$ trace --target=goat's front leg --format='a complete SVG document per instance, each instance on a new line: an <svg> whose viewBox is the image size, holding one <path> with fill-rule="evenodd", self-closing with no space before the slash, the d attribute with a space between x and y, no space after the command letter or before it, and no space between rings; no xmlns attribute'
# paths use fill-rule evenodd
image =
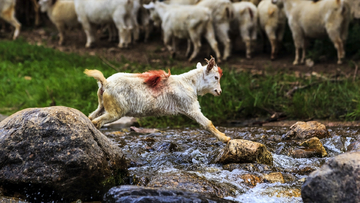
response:
<svg viewBox="0 0 360 203"><path fill-rule="evenodd" d="M217 130L210 120L205 117L200 110L192 110L194 111L187 112L184 114L198 122L202 127L209 131L214 135L221 141L225 143L227 143L231 138L226 136L223 132L222 134L219 130Z"/></svg>

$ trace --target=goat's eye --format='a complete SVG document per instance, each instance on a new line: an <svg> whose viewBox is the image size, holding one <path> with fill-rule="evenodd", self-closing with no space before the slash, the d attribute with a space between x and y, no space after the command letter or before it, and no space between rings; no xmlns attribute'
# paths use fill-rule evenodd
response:
<svg viewBox="0 0 360 203"><path fill-rule="evenodd" d="M218 78L219 77L215 76L215 79L218 80Z"/></svg>

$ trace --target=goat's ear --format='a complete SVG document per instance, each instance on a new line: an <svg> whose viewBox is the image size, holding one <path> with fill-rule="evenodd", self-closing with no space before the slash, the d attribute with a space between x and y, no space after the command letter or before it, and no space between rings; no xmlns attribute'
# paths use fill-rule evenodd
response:
<svg viewBox="0 0 360 203"><path fill-rule="evenodd" d="M197 69L202 68L202 66L200 62L198 62L196 66Z"/></svg>
<svg viewBox="0 0 360 203"><path fill-rule="evenodd" d="M155 6L156 5L152 2L148 3L150 4L145 4L142 6L146 9L153 9Z"/></svg>
<svg viewBox="0 0 360 203"><path fill-rule="evenodd" d="M207 72L211 71L211 70L215 65L215 58L211 56L211 59L209 60L206 59L207 63L208 61L207 68Z"/></svg>

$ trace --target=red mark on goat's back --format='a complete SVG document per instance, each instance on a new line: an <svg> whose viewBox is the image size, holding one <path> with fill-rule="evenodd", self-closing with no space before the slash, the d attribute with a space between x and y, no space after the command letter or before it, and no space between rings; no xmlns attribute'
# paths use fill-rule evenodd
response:
<svg viewBox="0 0 360 203"><path fill-rule="evenodd" d="M146 83L149 87L154 88L159 87L159 85L163 80L168 78L171 74L169 69L167 74L164 70L150 70L152 71L145 72L140 75L140 77L144 79L144 83Z"/></svg>
<svg viewBox="0 0 360 203"><path fill-rule="evenodd" d="M223 74L223 70L219 67L218 66L218 71L220 75L220 79L221 78Z"/></svg>

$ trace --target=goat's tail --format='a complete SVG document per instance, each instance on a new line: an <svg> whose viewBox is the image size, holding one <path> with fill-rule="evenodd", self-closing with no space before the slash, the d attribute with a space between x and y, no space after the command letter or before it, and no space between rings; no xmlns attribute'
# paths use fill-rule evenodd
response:
<svg viewBox="0 0 360 203"><path fill-rule="evenodd" d="M98 80L101 85L100 89L101 88L103 88L107 83L107 81L102 73L103 72L101 72L98 70L91 70L85 69L84 73L88 76L90 77L94 77L97 81Z"/></svg>

